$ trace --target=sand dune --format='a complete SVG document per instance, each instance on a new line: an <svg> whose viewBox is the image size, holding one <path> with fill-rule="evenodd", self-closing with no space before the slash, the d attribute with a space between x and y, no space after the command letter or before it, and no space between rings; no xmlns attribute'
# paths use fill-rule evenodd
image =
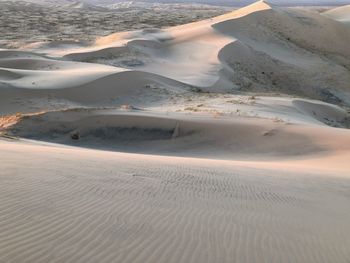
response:
<svg viewBox="0 0 350 263"><path fill-rule="evenodd" d="M349 41L350 31L347 27L340 25L317 14L288 10L276 8L251 13L241 18L226 21L213 25L216 29L223 33L232 35L239 40L222 49L219 56L229 70L233 70L238 76L235 81L238 85L243 82L244 90L259 89L277 89L289 94L293 93L336 103L342 102L347 104L349 93L349 75L348 66L349 50L346 45ZM315 29L315 25L320 25ZM328 88L333 86L338 88Z"/></svg>
<svg viewBox="0 0 350 263"><path fill-rule="evenodd" d="M250 6L216 18L163 30L147 30L139 32L116 34L98 39L95 45L87 47L78 47L74 49L46 51L50 54L62 56L77 61L91 62L144 71L168 77L187 84L205 88L209 91L230 91L234 90L273 92L278 91L318 99L337 104L349 105L349 91L350 87L349 62L350 55L348 45L350 38L350 28L325 17L317 13L300 9L293 9L271 6L265 2L261 1Z"/></svg>
<svg viewBox="0 0 350 263"><path fill-rule="evenodd" d="M68 8L75 9L79 9L89 11L97 11L101 12L108 11L108 9L103 7L90 4L89 3L76 1L76 2L71 3L66 5L65 7Z"/></svg>
<svg viewBox="0 0 350 263"><path fill-rule="evenodd" d="M349 164L350 156L350 49L350 27L323 15L300 8L279 7L260 1L249 6L208 20L164 29L154 29L117 33L90 42L67 41L39 42L14 50L0 49L0 262L306 262L331 262L348 263L350 256ZM79 9L85 6L72 4Z"/></svg>
<svg viewBox="0 0 350 263"><path fill-rule="evenodd" d="M322 14L325 15L325 16L333 19L348 25L350 24L350 5L345 5L347 6L343 6L332 9L327 11Z"/></svg>
<svg viewBox="0 0 350 263"><path fill-rule="evenodd" d="M147 30L136 32L117 34L98 39L95 45L86 47L78 46L52 48L48 47L43 49L50 56L60 56L69 60L110 65L115 67L147 72L170 78L188 85L199 87L212 92L252 91L267 92L280 92L313 98L337 104L349 105L350 76L348 68L350 56L348 45L350 38L350 28L314 12L271 6L261 1L250 6L216 18L163 30Z"/></svg>
<svg viewBox="0 0 350 263"><path fill-rule="evenodd" d="M0 51L0 68L3 71L9 72L21 77L2 82L3 86L11 86L15 88L30 89L55 89L64 88L70 85L77 85L90 82L93 80L112 73L123 71L120 69L106 66L80 63L79 64L72 62L50 59L42 57L33 57L30 53L28 58L27 55L20 52L13 56L6 51Z"/></svg>
<svg viewBox="0 0 350 263"><path fill-rule="evenodd" d="M120 150L172 155L202 156L225 158L253 155L260 159L272 152L274 156L304 155L297 145L305 145L305 154L323 152L322 141L306 143L318 129L328 129L324 125L342 128L349 128L349 113L340 107L314 100L283 98L283 94L303 96L319 99L341 106L348 105L350 76L348 69L350 55L347 45L350 35L350 28L314 12L278 7L260 1L249 6L215 18L162 30L157 29L119 33L100 38L91 46L73 45L64 42L39 47L45 54L32 51L0 50L0 72L1 84L0 113L10 115L19 112L35 113L20 120L11 132L15 135L50 140L52 131L57 131L57 141L70 144L69 133L100 118L104 120L101 124L87 125L86 138L101 129L112 137L120 137L116 143L109 142L109 138L92 138L85 143L86 148L98 141L97 146ZM166 148L162 146L163 134L166 140L177 126L173 122L186 124L185 134L191 134L192 128L198 131L180 142L168 139ZM269 97L243 97L227 94L245 91L273 95ZM147 147L138 147L144 136L162 141ZM129 109L141 109L130 115L119 115L118 107ZM140 124L150 122L153 118L160 118L157 125L144 127ZM138 118L126 127L116 122L124 120ZM77 113L79 117L71 127L69 119ZM134 137L124 138L130 131L123 128L134 129ZM164 130L161 123L167 123L172 120L171 127ZM281 136L272 141L266 140L271 134ZM192 149L185 144L190 140L194 142ZM105 109L115 112L105 117ZM279 126L283 127L282 132L276 132ZM214 117L219 121L214 123L210 119ZM151 132L160 132L153 138ZM257 130L248 136L250 129ZM192 121L197 117L203 122Z"/></svg>
<svg viewBox="0 0 350 263"><path fill-rule="evenodd" d="M153 74L144 72L127 71L108 75L108 73L121 71L117 69L106 68L107 70L96 71L94 70L90 71L89 68L85 69L55 71L47 74L40 73L31 77L21 76L24 78L6 81L10 85L1 88L0 106L1 112L8 114L12 114L19 111L30 112L61 108L67 108L81 106L115 106L132 103L140 103L144 106L154 103L158 103L165 99L169 99L169 95L184 92L190 88L177 81ZM49 81L50 86L44 86L45 83L32 84L32 81L44 80ZM20 82L22 86L16 87L12 86ZM26 88L31 85L34 88ZM100 67L95 64L90 64L94 66ZM101 76L106 75L105 77L97 78ZM98 79L90 81L94 78ZM29 86L25 81L29 82Z"/></svg>
<svg viewBox="0 0 350 263"><path fill-rule="evenodd" d="M255 118L247 119L243 117L213 119L210 115L194 116L183 114L174 114L170 116L163 114L156 114L136 109L117 110L113 109L91 110L76 110L56 111L47 113L24 116L13 125L7 128L8 135L79 146L121 151L211 158L218 159L235 159L239 158L250 159L280 158L285 157L325 154L335 151L350 151L349 139L350 133L346 130L323 127L280 122ZM332 120L344 121L346 115L340 110L327 105L318 105L306 101L296 100L294 104L305 113L311 115L316 119L324 122Z"/></svg>

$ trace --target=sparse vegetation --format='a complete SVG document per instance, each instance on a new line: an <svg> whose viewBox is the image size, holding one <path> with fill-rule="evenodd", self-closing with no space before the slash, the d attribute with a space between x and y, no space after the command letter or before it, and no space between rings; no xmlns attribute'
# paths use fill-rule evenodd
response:
<svg viewBox="0 0 350 263"><path fill-rule="evenodd" d="M70 135L71 139L74 140L79 140L80 138L80 132L78 131L73 131Z"/></svg>
<svg viewBox="0 0 350 263"><path fill-rule="evenodd" d="M121 105L120 108L120 109L128 111L134 110L137 109L133 106L128 104L123 104L125 105Z"/></svg>

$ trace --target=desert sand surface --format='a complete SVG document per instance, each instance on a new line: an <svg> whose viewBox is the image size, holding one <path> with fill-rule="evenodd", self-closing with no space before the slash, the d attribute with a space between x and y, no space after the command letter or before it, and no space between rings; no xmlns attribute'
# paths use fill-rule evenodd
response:
<svg viewBox="0 0 350 263"><path fill-rule="evenodd" d="M350 182L345 171L342 179L337 172L317 165L323 163L322 158L311 167L300 164L287 168L280 161L276 163L227 161L150 156L70 148L53 145L42 145L30 142L18 142L2 141L0 155L2 160L1 181L1 261L6 262L247 262L348 262L350 241L349 234L349 192Z"/></svg>
<svg viewBox="0 0 350 263"><path fill-rule="evenodd" d="M156 28L114 33L91 41L41 41L21 44L15 49L0 49L0 262L248 262L329 262L350 263L350 112L350 26L310 9L281 7L259 1L251 5L213 18L168 28ZM71 8L96 8L75 3Z"/></svg>
<svg viewBox="0 0 350 263"><path fill-rule="evenodd" d="M346 24L350 26L350 5L345 5L347 6L342 6L328 10L325 12L323 12L323 16L324 15L335 20Z"/></svg>

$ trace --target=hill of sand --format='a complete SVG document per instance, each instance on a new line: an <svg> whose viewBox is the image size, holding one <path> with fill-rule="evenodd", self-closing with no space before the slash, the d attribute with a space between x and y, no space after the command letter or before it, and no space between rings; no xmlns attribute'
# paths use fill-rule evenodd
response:
<svg viewBox="0 0 350 263"><path fill-rule="evenodd" d="M347 6L343 6L332 9L327 11L322 14L325 15L325 16L333 19L348 25L350 25L350 5L345 5Z"/></svg>
<svg viewBox="0 0 350 263"><path fill-rule="evenodd" d="M118 33L99 38L91 44L72 41L39 42L16 49L0 49L0 262L287 262L331 262L348 263L350 258L350 208L349 204L350 168L350 48L350 27L307 9L278 7L260 1L254 4L218 17L175 27Z"/></svg>
<svg viewBox="0 0 350 263"><path fill-rule="evenodd" d="M349 68L349 54L348 44L350 40L350 28L325 17L315 12L277 7L272 7L264 2L259 2L250 6L213 19L177 27L166 30L147 30L139 32L116 34L99 39L94 46L73 50L60 51L57 55L62 55L76 61L86 61L123 67L150 72L178 80L187 84L201 87L208 91L217 92L222 91L226 92L241 91L278 92L319 99L332 103L349 105L349 85L350 81Z"/></svg>

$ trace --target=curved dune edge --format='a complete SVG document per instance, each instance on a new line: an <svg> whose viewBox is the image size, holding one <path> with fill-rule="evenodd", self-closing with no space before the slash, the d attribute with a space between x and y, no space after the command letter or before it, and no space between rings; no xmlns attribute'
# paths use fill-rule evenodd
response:
<svg viewBox="0 0 350 263"><path fill-rule="evenodd" d="M57 88L54 80L52 85L56 87L38 87L40 80L40 75L32 77L27 80L32 87L28 87L25 83L23 87L18 87L13 82L0 89L0 111L4 114L14 114L18 112L36 112L51 109L60 109L82 107L82 108L91 106L95 107L114 106L118 100L135 102L139 101L144 104L151 104L152 102L147 103L141 95L153 96L153 101L156 97L160 101L168 97L172 93L184 92L191 89L191 87L180 82L154 74L145 72L112 70L108 69L107 71L93 72L91 74L89 70L81 70L77 71L77 75L69 76L65 79L66 74L72 74L69 70L63 72L63 77L58 73L52 73L57 80L64 78L63 82L59 80ZM50 75L46 81L52 81ZM139 99L135 99L138 93ZM88 75L87 79L83 75ZM12 106L16 103L16 107Z"/></svg>
<svg viewBox="0 0 350 263"><path fill-rule="evenodd" d="M331 122L344 121L348 121L348 116L349 114L343 109L334 105L322 103L322 102L302 100L300 99L294 99L293 103L299 110L308 115L311 116L319 121L329 125L331 125Z"/></svg>
<svg viewBox="0 0 350 263"><path fill-rule="evenodd" d="M83 147L119 151L178 156L187 156L220 159L241 159L306 158L310 155L329 154L342 151L350 151L350 146L346 144L350 137L350 133L346 130L324 127L317 125L311 126L275 122L270 120L251 118L237 118L233 119L221 118L216 119L205 115L194 117L182 114L174 114L170 116L137 110L117 110L113 109L97 110L77 110L60 111L21 116L0 120L0 124L7 135ZM303 106L305 111L318 108L307 102L294 101ZM320 111L330 109L325 106Z"/></svg>

